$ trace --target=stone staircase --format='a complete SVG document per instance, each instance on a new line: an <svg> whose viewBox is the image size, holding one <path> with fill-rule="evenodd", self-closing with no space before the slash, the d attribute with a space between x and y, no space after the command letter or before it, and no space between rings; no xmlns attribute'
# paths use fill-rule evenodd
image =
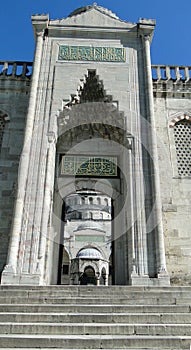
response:
<svg viewBox="0 0 191 350"><path fill-rule="evenodd" d="M153 349L170 350L181 349L191 349L191 287L159 287L105 286L52 286L46 287L0 286L0 349L51 349L114 349Z"/></svg>

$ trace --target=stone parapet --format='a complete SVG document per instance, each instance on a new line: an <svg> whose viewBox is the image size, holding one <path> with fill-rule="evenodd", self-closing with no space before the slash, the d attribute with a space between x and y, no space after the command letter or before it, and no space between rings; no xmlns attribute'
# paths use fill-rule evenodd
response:
<svg viewBox="0 0 191 350"><path fill-rule="evenodd" d="M33 63L32 62L12 61L0 61L0 79L16 79L14 78L21 79L30 79L32 75L32 67Z"/></svg>
<svg viewBox="0 0 191 350"><path fill-rule="evenodd" d="M152 71L153 89L154 97L166 97L164 96L179 98L190 98L191 92L191 66L180 66L152 65Z"/></svg>

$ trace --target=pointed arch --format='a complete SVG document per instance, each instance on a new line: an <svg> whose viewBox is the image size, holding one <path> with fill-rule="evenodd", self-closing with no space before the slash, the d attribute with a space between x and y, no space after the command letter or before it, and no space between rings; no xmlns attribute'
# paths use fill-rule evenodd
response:
<svg viewBox="0 0 191 350"><path fill-rule="evenodd" d="M169 123L169 128L174 128L175 124L180 121L187 120L185 121L190 121L191 123L191 116L186 114L182 114L184 115L179 115L171 120L170 125Z"/></svg>
<svg viewBox="0 0 191 350"><path fill-rule="evenodd" d="M1 110L0 111L0 150L1 150L3 139L4 131L6 123L10 120L9 116L5 111Z"/></svg>

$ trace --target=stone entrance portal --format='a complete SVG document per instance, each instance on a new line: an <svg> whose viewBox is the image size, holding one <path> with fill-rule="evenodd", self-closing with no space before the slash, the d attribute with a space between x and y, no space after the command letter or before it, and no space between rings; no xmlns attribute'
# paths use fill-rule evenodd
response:
<svg viewBox="0 0 191 350"><path fill-rule="evenodd" d="M156 285L170 284L166 268L157 159L157 144L154 129L154 118L150 56L150 45L154 28L153 21L140 20L139 24L121 21L109 11L95 5L75 11L66 19L50 21L47 15L37 15L32 17L36 40L36 50L23 149L21 156L18 179L18 188L7 264L2 274L1 284L28 284L45 285L61 283L71 284L71 276L66 277L68 269L72 268L73 280L80 282L81 276L76 277L76 271L90 277L94 269L96 282L107 283L111 279L113 284ZM69 242L75 246L70 248L66 242L67 238L66 203L72 196L85 195L104 196L112 201L111 240L111 257L105 251L98 241L106 237L96 225L93 210L88 220L91 226L80 231L79 226L73 229L75 240ZM100 254L100 259L89 259L79 256L84 249L96 249ZM84 243L74 255L71 250L77 248L76 239ZM109 277L109 263L113 271ZM105 215L103 211L99 213Z"/></svg>

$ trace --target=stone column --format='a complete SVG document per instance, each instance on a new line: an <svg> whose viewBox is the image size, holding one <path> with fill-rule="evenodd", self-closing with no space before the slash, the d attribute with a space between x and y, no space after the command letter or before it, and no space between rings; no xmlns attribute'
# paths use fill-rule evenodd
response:
<svg viewBox="0 0 191 350"><path fill-rule="evenodd" d="M131 245L132 255L132 265L130 273L132 278L132 275L137 276L137 265L135 247L135 219L134 214L135 216L134 209L135 211L134 198L134 186L133 182L134 170L132 152L133 144L133 140L131 139L132 140L128 140L128 144L129 162L129 166L130 180L129 178L130 184L130 190L131 212L131 219L130 217L131 223L131 237L132 241Z"/></svg>
<svg viewBox="0 0 191 350"><path fill-rule="evenodd" d="M48 135L49 147L47 153L46 173L45 186L44 196L43 203L42 224L41 223L40 238L38 255L39 267L40 279L39 283L42 285L45 284L45 278L44 273L45 273L46 251L47 239L50 239L47 234L48 221L50 216L51 206L51 201L53 197L53 192L52 190L53 186L54 178L52 175L52 169L54 169L55 159L55 140L56 142L55 135L52 133ZM53 236L51 239L53 240Z"/></svg>
<svg viewBox="0 0 191 350"><path fill-rule="evenodd" d="M32 136L35 113L36 101L38 88L39 74L41 65L41 61L43 46L43 40L44 30L40 30L36 35L36 46L34 62L33 67L33 71L31 87L27 117L27 120L25 130L24 144L20 160L18 176L18 186L17 195L15 203L14 217L13 222L9 248L7 264L2 274L2 278L1 283L4 284L19 283L19 277L16 276L17 272L18 254L19 244L21 237L22 220L25 216L24 207L25 198L25 194L28 172L29 163L30 159L30 152Z"/></svg>
<svg viewBox="0 0 191 350"><path fill-rule="evenodd" d="M147 260L148 258L147 253L146 230L145 213L143 209L144 207L144 198L143 177L142 164L141 159L141 155L140 142L135 139L131 139L130 143L129 152L130 189L131 205L131 226L132 248L132 269L130 272L130 283L133 285L148 285L148 267Z"/></svg>
<svg viewBox="0 0 191 350"><path fill-rule="evenodd" d="M163 275L167 275L165 249L163 232L162 219L162 211L161 206L162 208L160 193L160 181L159 174L158 157L156 131L154 113L153 89L152 82L151 62L150 57L150 35L146 33L142 34L144 48L145 70L146 97L147 99L147 116L150 123L150 135L151 140L150 144L151 146L149 150L154 163L153 169L154 173L153 181L154 199L155 197L154 210L154 224L156 224L157 239L158 247L156 247L158 256L157 266L158 270L159 277Z"/></svg>
<svg viewBox="0 0 191 350"><path fill-rule="evenodd" d="M100 273L97 273L96 280L96 285L99 286L100 284Z"/></svg>

